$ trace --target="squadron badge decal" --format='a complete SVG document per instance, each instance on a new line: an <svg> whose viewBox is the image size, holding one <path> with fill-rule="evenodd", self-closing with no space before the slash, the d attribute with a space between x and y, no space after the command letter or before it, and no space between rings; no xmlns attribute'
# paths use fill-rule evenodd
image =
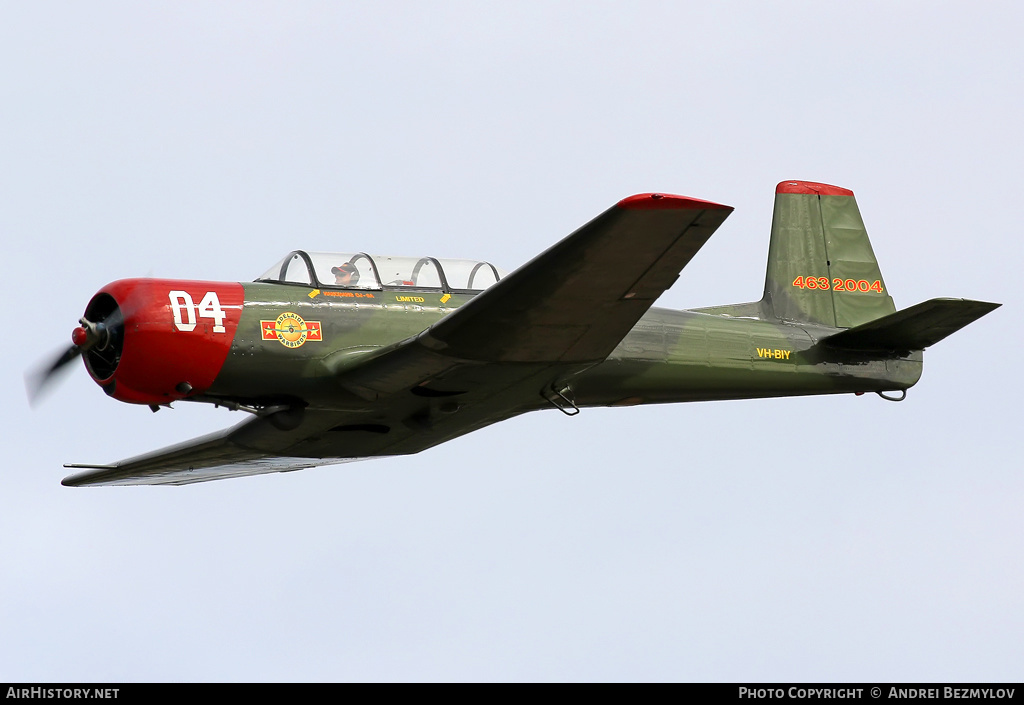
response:
<svg viewBox="0 0 1024 705"><path fill-rule="evenodd" d="M306 321L297 314L290 312L284 312L275 320L261 320L262 340L276 340L286 347L291 348L301 347L305 342L318 342L322 340L321 322L313 321Z"/></svg>

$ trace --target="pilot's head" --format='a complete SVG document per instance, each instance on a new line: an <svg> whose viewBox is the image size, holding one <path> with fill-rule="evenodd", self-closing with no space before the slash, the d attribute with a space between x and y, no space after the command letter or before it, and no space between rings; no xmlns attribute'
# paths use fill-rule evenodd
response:
<svg viewBox="0 0 1024 705"><path fill-rule="evenodd" d="M333 268L332 272L335 276L335 284L339 286L354 286L358 281L360 276L356 267L351 262L347 262L339 266Z"/></svg>

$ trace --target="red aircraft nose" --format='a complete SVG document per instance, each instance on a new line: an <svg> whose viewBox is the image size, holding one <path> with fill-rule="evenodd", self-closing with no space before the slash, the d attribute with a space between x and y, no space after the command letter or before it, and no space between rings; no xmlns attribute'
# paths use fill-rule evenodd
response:
<svg viewBox="0 0 1024 705"><path fill-rule="evenodd" d="M161 404L204 392L216 378L230 350L244 301L243 287L236 283L179 280L129 279L114 282L101 289L87 307L84 325L101 325L107 334L105 344L92 346L85 353L86 366L94 380L111 396L122 401L152 405ZM84 337L88 340L88 330L79 327L71 334L75 344Z"/></svg>
<svg viewBox="0 0 1024 705"><path fill-rule="evenodd" d="M72 341L74 345L81 347L87 340L87 332L85 328L81 327L78 327L73 330L72 335Z"/></svg>

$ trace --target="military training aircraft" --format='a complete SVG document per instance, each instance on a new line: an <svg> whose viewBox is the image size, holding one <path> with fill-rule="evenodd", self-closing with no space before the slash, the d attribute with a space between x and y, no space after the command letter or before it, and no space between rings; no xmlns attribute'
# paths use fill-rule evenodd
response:
<svg viewBox="0 0 1024 705"><path fill-rule="evenodd" d="M727 205L654 192L628 197L508 275L488 262L346 253L292 252L252 283L151 279L121 279L102 288L89 303L67 349L35 382L36 389L80 355L91 377L114 399L159 409L176 401L204 402L250 414L242 423L214 434L108 465L68 464L79 472L64 479L63 485L181 484L305 468L373 457L412 454L515 415L552 407L574 416L583 407L868 392L899 402L922 375L922 350L997 308L999 304L939 297L897 312L878 266L851 190L805 181L784 181L777 186L763 299L755 302L679 311L651 307L732 211Z"/></svg>

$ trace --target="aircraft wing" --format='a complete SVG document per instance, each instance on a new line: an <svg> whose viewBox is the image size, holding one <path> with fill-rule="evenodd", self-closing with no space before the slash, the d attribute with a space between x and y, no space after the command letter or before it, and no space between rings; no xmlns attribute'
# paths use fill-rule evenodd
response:
<svg viewBox="0 0 1024 705"><path fill-rule="evenodd" d="M599 362L606 357L654 302L679 277L679 273L732 211L732 207L663 194L645 194L627 198L509 275L430 329L429 337L447 353L470 359L515 362Z"/></svg>
<svg viewBox="0 0 1024 705"><path fill-rule="evenodd" d="M671 195L645 194L626 198L420 334L332 369L334 380L365 403L348 411L307 409L292 429L281 430L271 417L251 419L235 427L159 451L109 465L68 465L84 471L64 479L64 485L178 484L298 469L370 457L413 453L544 404L541 391L605 359L733 210L728 206Z"/></svg>
<svg viewBox="0 0 1024 705"><path fill-rule="evenodd" d="M363 458L305 457L289 456L283 451L304 439L338 420L338 414L324 415L307 414L299 428L289 432L275 427L270 419L255 417L230 428L155 451L106 465L82 464L65 464L66 468L80 470L61 481L64 486L135 485L149 484L179 485L244 476L296 470L323 465L355 461Z"/></svg>
<svg viewBox="0 0 1024 705"><path fill-rule="evenodd" d="M732 211L731 207L684 197L659 194L644 194L626 198L417 336L345 373L342 383L367 399L409 388L430 377L437 380L459 362L464 369L474 362L492 365L498 363L590 366L605 359L663 292L674 283L680 272ZM456 381L447 379L448 389Z"/></svg>

